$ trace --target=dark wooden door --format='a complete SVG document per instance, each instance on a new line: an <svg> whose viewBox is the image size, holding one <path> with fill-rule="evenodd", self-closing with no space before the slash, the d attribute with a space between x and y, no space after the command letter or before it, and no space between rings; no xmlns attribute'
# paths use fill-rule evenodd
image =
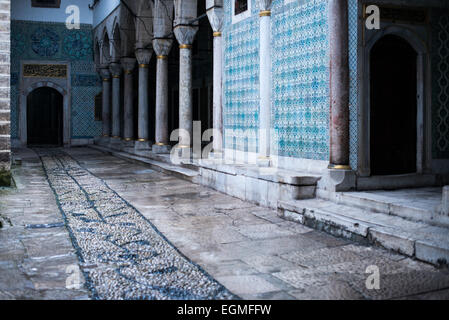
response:
<svg viewBox="0 0 449 320"><path fill-rule="evenodd" d="M398 36L388 35L379 40L371 52L371 77L370 138L371 143L370 152L372 175L387 175L413 173L417 171L417 53L408 42Z"/></svg>
<svg viewBox="0 0 449 320"><path fill-rule="evenodd" d="M27 102L27 119L28 145L33 146L61 146L63 143L63 96L55 89L46 87L42 87L35 90L28 95Z"/></svg>

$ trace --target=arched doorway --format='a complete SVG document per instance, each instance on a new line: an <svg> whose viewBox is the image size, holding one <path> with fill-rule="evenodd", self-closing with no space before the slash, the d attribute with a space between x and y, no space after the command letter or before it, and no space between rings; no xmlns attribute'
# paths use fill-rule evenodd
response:
<svg viewBox="0 0 449 320"><path fill-rule="evenodd" d="M43 146L59 146L63 145L63 96L55 89L48 87L42 87L34 90L27 96L27 139L29 147L38 145Z"/></svg>
<svg viewBox="0 0 449 320"><path fill-rule="evenodd" d="M371 175L388 175L412 173L417 172L417 87L417 53L407 41L397 35L386 35L377 41L371 50L370 59L370 153Z"/></svg>

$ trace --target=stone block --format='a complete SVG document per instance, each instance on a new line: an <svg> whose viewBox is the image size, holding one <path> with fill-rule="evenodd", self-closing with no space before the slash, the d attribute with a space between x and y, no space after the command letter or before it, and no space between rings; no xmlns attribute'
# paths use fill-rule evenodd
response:
<svg viewBox="0 0 449 320"><path fill-rule="evenodd" d="M171 150L171 146L167 145L158 145L156 144L152 146L152 152L158 154L169 154Z"/></svg>
<svg viewBox="0 0 449 320"><path fill-rule="evenodd" d="M375 229L370 229L369 232L372 241L386 248L400 253L412 257L415 255L415 241L406 237L402 237L396 233L394 229L386 229L382 230L379 228Z"/></svg>
<svg viewBox="0 0 449 320"><path fill-rule="evenodd" d="M446 187L443 187L442 197L441 214L447 216L449 216L449 186L444 186Z"/></svg>
<svg viewBox="0 0 449 320"><path fill-rule="evenodd" d="M424 241L418 240L420 241L416 241L416 251L415 255L417 259L431 263L435 265L449 265L449 248L446 243L446 245L438 244L434 244L430 242Z"/></svg>

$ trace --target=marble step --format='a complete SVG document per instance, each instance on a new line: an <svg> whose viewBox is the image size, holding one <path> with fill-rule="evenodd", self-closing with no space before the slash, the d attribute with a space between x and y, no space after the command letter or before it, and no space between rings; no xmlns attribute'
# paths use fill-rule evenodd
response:
<svg viewBox="0 0 449 320"><path fill-rule="evenodd" d="M402 254L411 257L436 265L449 265L449 228L429 225L425 223L407 220L400 217L341 204L337 204L331 201L320 199L310 199L312 200L289 201L278 201L278 215L286 219L297 222L334 235L365 243L375 244Z"/></svg>
<svg viewBox="0 0 449 320"><path fill-rule="evenodd" d="M372 211L400 217L409 220L417 222L422 222L442 226L449 227L449 218L438 214L441 209L441 197L442 193L441 188L417 188L415 189L407 189L391 191L343 192L326 196L325 198L339 204L350 206Z"/></svg>
<svg viewBox="0 0 449 320"><path fill-rule="evenodd" d="M186 168L179 166L169 164L165 162L157 161L149 158L120 151L113 150L108 148L96 145L90 145L89 147L109 154L122 159L135 161L149 165L153 169L159 172L172 175L179 178L195 183L199 183L199 172L197 171Z"/></svg>

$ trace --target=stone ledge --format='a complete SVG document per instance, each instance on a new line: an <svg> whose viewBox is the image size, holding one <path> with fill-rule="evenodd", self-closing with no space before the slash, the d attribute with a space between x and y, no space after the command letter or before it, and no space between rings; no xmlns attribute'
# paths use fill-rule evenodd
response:
<svg viewBox="0 0 449 320"><path fill-rule="evenodd" d="M427 224L409 221L398 217L333 203L329 201L318 199L313 200L278 202L278 214L285 219L297 222L335 235L364 243L374 244L410 257L436 265L447 265L449 261L449 228L431 226Z"/></svg>
<svg viewBox="0 0 449 320"><path fill-rule="evenodd" d="M89 147L97 150L126 160L130 160L139 162L144 163L148 165L155 170L166 174L170 174L182 179L195 183L199 183L198 172L184 168L172 165L167 164L162 162L153 160L142 156L134 155L129 153L112 150L101 146L93 145L89 145Z"/></svg>

